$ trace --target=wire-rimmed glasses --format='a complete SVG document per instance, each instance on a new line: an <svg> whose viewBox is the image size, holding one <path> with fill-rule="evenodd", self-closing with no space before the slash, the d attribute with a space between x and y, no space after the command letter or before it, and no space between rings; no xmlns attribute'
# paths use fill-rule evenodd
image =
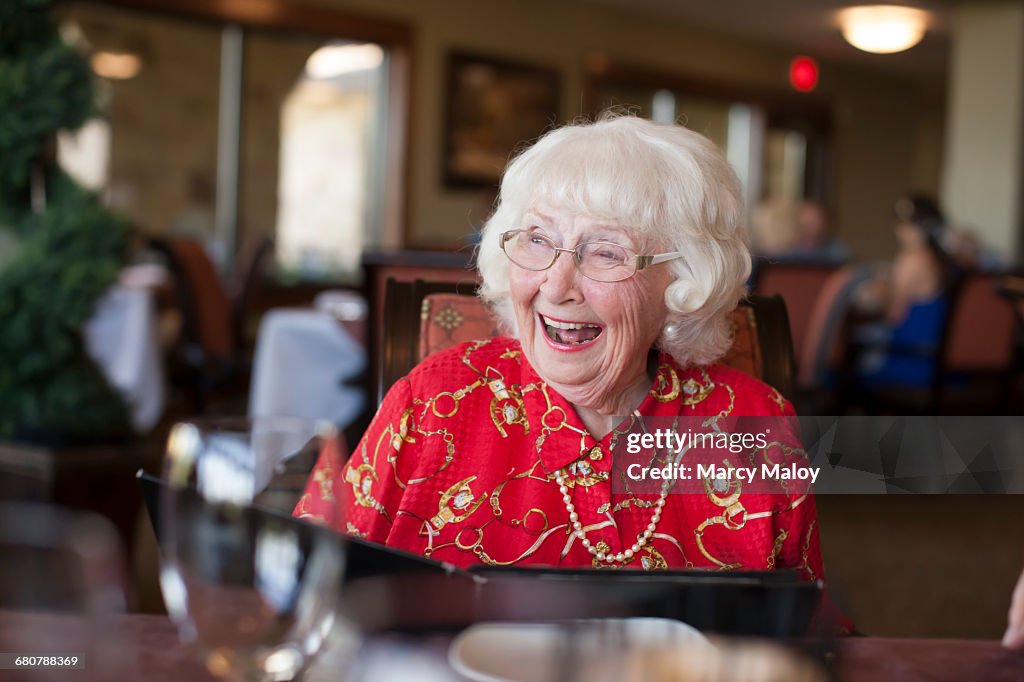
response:
<svg viewBox="0 0 1024 682"><path fill-rule="evenodd" d="M573 249L560 247L546 237L531 230L509 230L500 235L500 246L508 258L518 266L531 271L542 271L550 268L562 252L572 254L574 263L581 274L593 280L606 283L626 280L642 269L679 258L681 253L675 252L647 255L638 254L628 248L611 242L597 241L588 241L577 244Z"/></svg>

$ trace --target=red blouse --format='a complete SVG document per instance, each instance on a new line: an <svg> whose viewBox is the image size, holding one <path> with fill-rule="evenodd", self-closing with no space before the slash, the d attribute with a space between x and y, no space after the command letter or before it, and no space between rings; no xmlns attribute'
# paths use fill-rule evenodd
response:
<svg viewBox="0 0 1024 682"><path fill-rule="evenodd" d="M323 501L336 494L341 503L348 533L463 567L480 563L499 565L601 566L575 535L556 475L560 472L587 537L600 551L618 553L633 547L650 522L657 495L612 490L611 454L621 433L614 431L599 441L592 437L573 408L535 373L515 340L500 338L464 344L431 356L393 386L349 461L343 465L334 451L323 452L294 514L319 519ZM723 495L708 487L707 494L669 494L653 536L635 556L615 565L649 570L670 568L765 569L792 566L811 579L823 577L813 496L805 493ZM791 407L776 390L745 374L721 365L681 369L670 357L662 353L653 386L637 411L644 417L756 415L794 415Z"/></svg>
<svg viewBox="0 0 1024 682"><path fill-rule="evenodd" d="M369 428L346 465L338 461L338 452L323 452L294 514L317 519L324 499L336 494L341 503L348 533L460 566L482 563L494 565L607 566L589 553L574 532L556 475L560 472L587 538L602 551L616 554L632 547L648 527L658 495L612 490L612 452L621 433L614 431L599 441L590 435L572 406L538 377L514 339L498 338L464 344L431 356L391 388ZM751 569L796 568L810 580L823 576L813 495L805 493L765 494L750 491L727 495L708 487L706 494L669 494L653 535L636 555L616 565L648 570L672 568ZM721 365L681 369L668 355L661 354L654 383L637 412L644 417L737 415L792 416L794 411L776 390L745 374Z"/></svg>

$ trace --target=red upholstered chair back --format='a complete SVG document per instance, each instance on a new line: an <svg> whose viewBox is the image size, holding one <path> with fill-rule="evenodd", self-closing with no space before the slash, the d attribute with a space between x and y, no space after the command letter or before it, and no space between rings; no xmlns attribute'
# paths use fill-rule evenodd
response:
<svg viewBox="0 0 1024 682"><path fill-rule="evenodd" d="M477 297L463 294L438 293L428 295L422 299L420 318L420 333L417 362L433 353L463 342L497 335L499 331L496 322ZM719 362L766 381L767 364L762 344L772 332L772 322L765 318L773 316L762 309L760 322L764 329L759 329L759 316L756 302L743 302L730 314L729 323L734 343ZM773 381L781 385L780 391L788 392L793 382L780 376L772 376ZM785 312L784 305L779 299L769 299L767 305L773 303ZM785 326L785 318L774 323ZM775 362L773 368L783 366ZM792 371L792 360L787 364Z"/></svg>
<svg viewBox="0 0 1024 682"><path fill-rule="evenodd" d="M488 310L476 296L451 293L437 293L425 296L422 301L420 312L420 329L417 362L436 352L466 341L491 337L499 335L498 325Z"/></svg>
<svg viewBox="0 0 1024 682"><path fill-rule="evenodd" d="M384 362L378 394L378 401L391 383L407 373L416 364L429 355L462 342L497 335L498 326L488 310L477 297L470 294L435 290L446 286L439 283L399 282L388 281L388 298L386 302ZM720 362L761 379L774 386L786 397L793 397L794 362L785 305L780 298L751 297L732 312L729 320L734 344ZM418 325L413 328L397 317L410 314L410 301L418 301ZM398 338L404 335L415 337L409 340ZM432 287L436 292L423 291Z"/></svg>
<svg viewBox="0 0 1024 682"><path fill-rule="evenodd" d="M786 306L795 355L799 359L803 359L807 342L811 319L819 293L830 276L837 270L838 266L806 263L782 263L760 262L757 267L755 283L752 288L754 293L760 296L781 296Z"/></svg>
<svg viewBox="0 0 1024 682"><path fill-rule="evenodd" d="M942 359L943 370L949 372L990 372L1009 371L1013 363L1014 353L1014 335L1017 320L1013 304L998 292L999 276L992 274L976 273L967 275L959 287L951 309L945 349Z"/></svg>
<svg viewBox="0 0 1024 682"><path fill-rule="evenodd" d="M496 336L500 333L496 322L484 305L474 296L458 294L440 293L427 296L422 300L419 344L417 362L436 352L466 341ZM756 316L752 307L743 303L732 312L729 322L734 344L722 359L722 363L756 377L763 377L763 359L758 340Z"/></svg>

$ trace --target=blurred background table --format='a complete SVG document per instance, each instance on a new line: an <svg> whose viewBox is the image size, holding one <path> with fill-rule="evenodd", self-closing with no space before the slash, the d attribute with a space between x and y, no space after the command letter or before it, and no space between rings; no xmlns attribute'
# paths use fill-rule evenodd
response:
<svg viewBox="0 0 1024 682"><path fill-rule="evenodd" d="M366 367L366 352L361 339L356 336L365 319L365 304L351 300L349 306L341 305L338 300L326 297L323 305L308 309L277 309L269 311L263 316L257 338L252 374L248 412L250 416L285 415L328 420L343 429L363 411L366 393L358 382Z"/></svg>
<svg viewBox="0 0 1024 682"><path fill-rule="evenodd" d="M83 333L87 350L104 373L109 382L121 393L130 410L132 425L137 433L145 433L157 424L164 410L164 376L153 294L150 288L123 277L121 283L110 288L98 302L93 316L87 321Z"/></svg>

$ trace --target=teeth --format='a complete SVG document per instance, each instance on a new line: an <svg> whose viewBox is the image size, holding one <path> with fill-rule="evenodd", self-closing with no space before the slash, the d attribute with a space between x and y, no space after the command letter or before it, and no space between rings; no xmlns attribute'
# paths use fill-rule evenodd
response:
<svg viewBox="0 0 1024 682"><path fill-rule="evenodd" d="M556 321L552 320L541 315L542 321L547 325L557 329L572 330L577 330L589 327L596 328L601 328L597 325L582 323L576 323Z"/></svg>

